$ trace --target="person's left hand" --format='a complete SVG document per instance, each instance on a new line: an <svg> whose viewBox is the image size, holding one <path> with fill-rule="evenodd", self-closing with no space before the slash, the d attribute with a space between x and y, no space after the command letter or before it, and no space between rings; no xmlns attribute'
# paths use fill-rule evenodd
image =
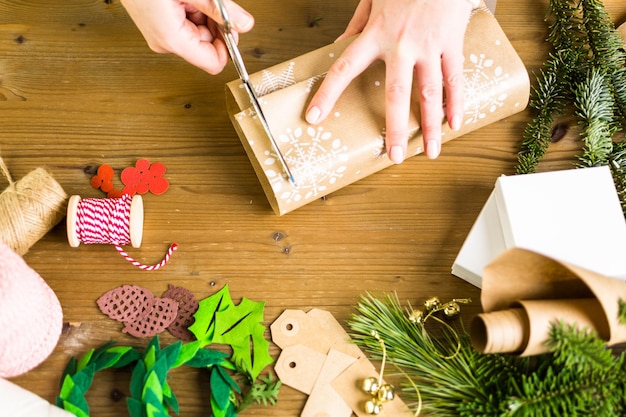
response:
<svg viewBox="0 0 626 417"><path fill-rule="evenodd" d="M386 147L389 158L396 163L401 163L406 157L411 94L415 74L420 98L421 126L426 152L429 158L437 158L441 148L441 126L443 119L443 90L445 86L446 114L450 127L456 131L461 127L463 112L463 40L471 9L469 0L361 0L346 30L339 39L361 33L330 68L324 80L308 106L306 118L309 123L316 124L322 121L330 112L341 94L353 79L366 69L376 59L384 59L386 66Z"/></svg>

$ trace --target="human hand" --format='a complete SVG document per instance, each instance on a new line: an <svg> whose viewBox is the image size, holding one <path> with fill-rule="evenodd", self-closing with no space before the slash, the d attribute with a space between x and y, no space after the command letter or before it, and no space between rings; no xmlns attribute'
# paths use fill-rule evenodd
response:
<svg viewBox="0 0 626 417"><path fill-rule="evenodd" d="M196 66L211 74L216 74L222 71L229 59L228 50L220 35L216 21L220 22L221 18L214 0L122 0L122 3L153 51L160 53L172 53L177 55ZM254 19L248 12L230 0L224 0L227 9L234 29L233 35L249 31L254 26Z"/></svg>
<svg viewBox="0 0 626 417"><path fill-rule="evenodd" d="M445 87L446 115L450 128L457 130L461 127L463 111L463 40L472 7L470 1L464 0L361 0L346 30L337 40L361 33L331 67L308 107L306 114L307 121L312 124L320 123L328 114L348 84L378 58L384 60L386 65L385 105L386 109L386 153L393 162L400 163L405 159L408 139L408 127L412 86L415 76L420 99L421 127L427 156L432 159L439 155L441 147L441 125L443 118L443 91Z"/></svg>

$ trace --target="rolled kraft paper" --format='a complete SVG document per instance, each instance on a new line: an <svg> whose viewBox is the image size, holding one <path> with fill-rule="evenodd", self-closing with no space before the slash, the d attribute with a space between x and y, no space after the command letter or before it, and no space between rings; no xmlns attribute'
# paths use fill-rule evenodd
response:
<svg viewBox="0 0 626 417"><path fill-rule="evenodd" d="M0 194L0 241L5 243L20 255L24 255L31 247L64 218L65 214L67 195L63 189L50 174L43 169L39 168L29 173L17 182L13 182L1 158L0 159L0 171L9 179L9 187Z"/></svg>
<svg viewBox="0 0 626 417"><path fill-rule="evenodd" d="M60 303L53 291L37 273L27 265L21 257L6 245L0 242L0 377L14 377L29 371L45 360L55 348L62 330L62 311Z"/></svg>
<svg viewBox="0 0 626 417"><path fill-rule="evenodd" d="M571 299L567 300L540 300L522 301L514 308L481 314L475 317L471 322L470 333L472 344L476 350L482 353L515 353L524 356L535 355L548 352L550 348L547 344L551 325L560 321L568 325L574 325L580 329L586 329L595 333L604 340L608 339L609 329L607 321L600 303L594 299Z"/></svg>
<svg viewBox="0 0 626 417"><path fill-rule="evenodd" d="M619 303L626 300L626 282L620 279L611 278L580 267L553 259L535 252L521 248L512 248L502 253L483 269L483 287L481 293L481 303L485 314L510 308L522 301L527 302L533 300L553 300L594 299L601 306L602 314L594 318L594 322L600 329L607 325L606 339L608 346L626 342L626 327L619 322Z"/></svg>
<svg viewBox="0 0 626 417"><path fill-rule="evenodd" d="M618 32L621 36L624 41L626 48L626 23L623 23L622 25L617 28Z"/></svg>
<svg viewBox="0 0 626 417"><path fill-rule="evenodd" d="M75 417L74 414L57 407L32 392L4 379L0 378L0 402L2 409L2 416L19 417Z"/></svg>
<svg viewBox="0 0 626 417"><path fill-rule="evenodd" d="M282 215L387 167L393 164L385 154L385 64L378 60L351 83L341 96L330 115L319 125L308 125L304 118L306 107L329 67L355 38L351 38L327 46L291 60L251 75L250 79L261 99L261 104L273 134L297 184L293 186L284 175L279 159L254 112L250 108L249 98L239 79L225 85L229 115L272 207L277 214ZM465 36L464 103L465 108L462 128L458 131L449 130L446 121L442 121L443 142L450 140L523 110L528 103L530 84L528 74L522 62L494 17L485 7L473 12ZM419 154L424 148L418 119L419 107L419 93L415 87L413 91L408 156Z"/></svg>

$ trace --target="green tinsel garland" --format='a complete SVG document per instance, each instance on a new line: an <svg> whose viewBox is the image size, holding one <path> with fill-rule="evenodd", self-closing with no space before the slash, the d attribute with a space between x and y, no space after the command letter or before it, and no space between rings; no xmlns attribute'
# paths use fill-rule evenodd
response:
<svg viewBox="0 0 626 417"><path fill-rule="evenodd" d="M380 298L369 294L360 298L356 312L348 323L355 342L376 359L382 359L381 345L371 336L374 330L386 345L387 363L399 369L398 376L406 378L402 388L402 398L412 409L418 409L418 403L423 403L422 410L429 416L461 416L465 417L496 416L566 416L587 415L598 417L626 415L626 352L615 356L606 346L604 341L587 332L557 323L553 324L548 342L551 347L551 353L528 358L502 354L480 354L472 347L469 336L459 323L424 332L424 324L411 321L412 309L401 305L396 295L388 294ZM621 317L626 323L626 303L619 308ZM440 332L440 337L429 336Z"/></svg>
<svg viewBox="0 0 626 417"><path fill-rule="evenodd" d="M554 46L548 60L537 76L537 87L533 88L530 105L537 113L525 130L516 170L518 174L532 173L545 155L552 139L554 116L563 114L571 102L581 130L583 152L578 158L580 167L610 165L625 215L626 211L626 158L625 145L615 139L616 131L626 130L626 53L624 49L624 41L617 32L600 0L550 0L548 15L551 20L548 40Z"/></svg>

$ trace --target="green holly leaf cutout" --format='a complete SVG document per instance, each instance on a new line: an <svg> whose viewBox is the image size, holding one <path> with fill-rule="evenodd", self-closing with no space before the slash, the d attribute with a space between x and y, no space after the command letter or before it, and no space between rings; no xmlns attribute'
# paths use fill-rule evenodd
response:
<svg viewBox="0 0 626 417"><path fill-rule="evenodd" d="M216 320L216 316L218 312L226 310L234 305L229 292L228 285L225 285L220 291L200 301L198 309L194 315L194 323L188 329L195 335L196 339L204 345L212 343Z"/></svg>
<svg viewBox="0 0 626 417"><path fill-rule="evenodd" d="M232 360L240 370L248 374L253 382L265 367L273 362L269 352L269 342L264 338L265 328L262 324L264 317L264 302L255 302L244 297L238 306L233 304L227 285L215 294L199 302L199 307L194 316L195 322L189 328L199 341L208 344L213 343L229 345L233 350Z"/></svg>

